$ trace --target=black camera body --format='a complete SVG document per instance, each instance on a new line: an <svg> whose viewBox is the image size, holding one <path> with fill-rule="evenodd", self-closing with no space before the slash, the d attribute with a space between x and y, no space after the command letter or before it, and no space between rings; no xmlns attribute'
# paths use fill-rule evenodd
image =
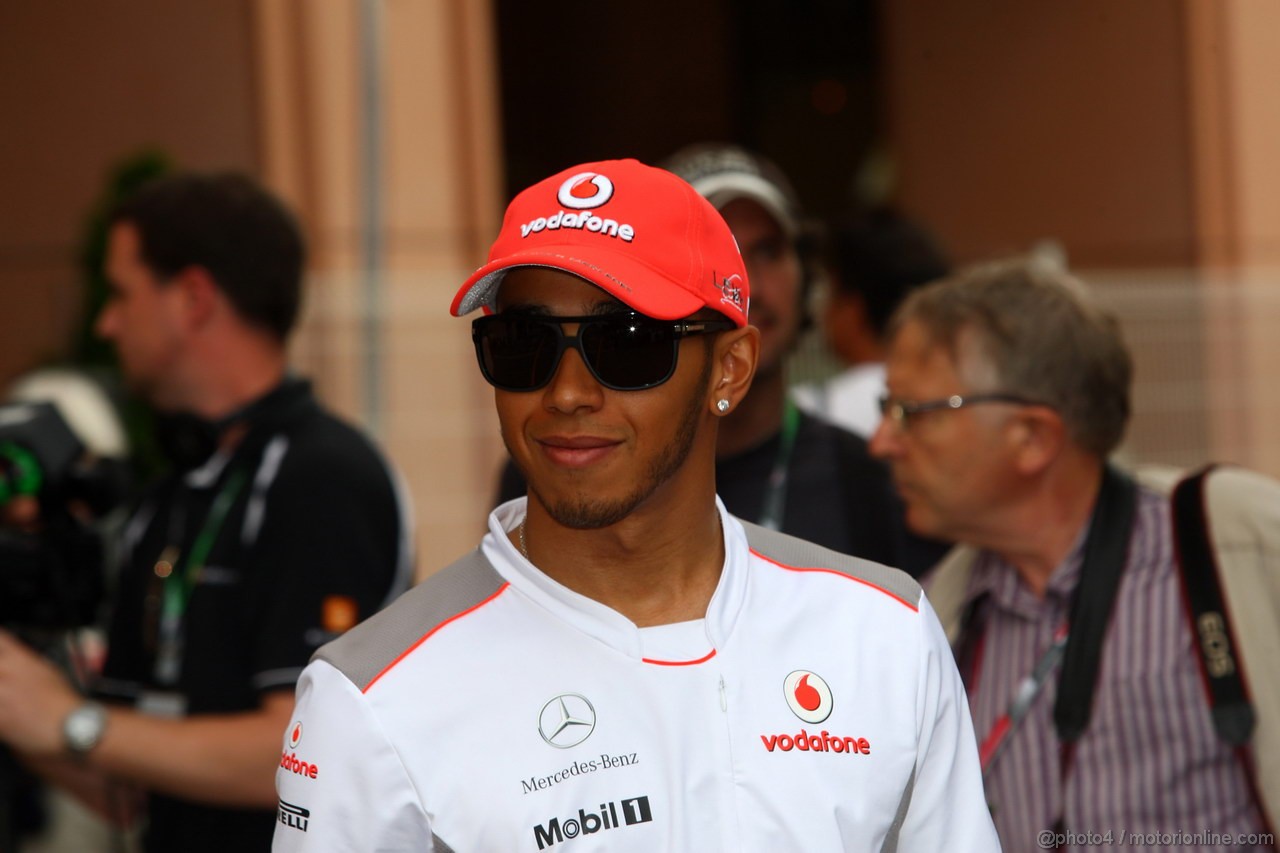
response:
<svg viewBox="0 0 1280 853"><path fill-rule="evenodd" d="M0 624L22 628L55 629L87 625L94 620L104 587L104 548L101 536L92 524L92 517L110 508L107 504L117 501L122 491L113 483L118 477L108 464L86 460L85 448L52 402L24 402L0 405L0 509L20 497L38 501L39 517L32 530L0 526Z"/></svg>

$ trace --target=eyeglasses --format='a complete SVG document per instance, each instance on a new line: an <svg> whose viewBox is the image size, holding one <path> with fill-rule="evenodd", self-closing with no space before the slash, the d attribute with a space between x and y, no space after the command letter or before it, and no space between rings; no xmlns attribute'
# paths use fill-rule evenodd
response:
<svg viewBox="0 0 1280 853"><path fill-rule="evenodd" d="M632 312L601 315L579 316L544 316L521 314L497 314L476 319L472 325L472 336L482 374L491 385L504 391L525 392L541 389L552 379L566 349L576 350L594 378L603 386L618 391L644 390L665 383L675 372L680 338L729 329L735 325L729 320L698 320L660 321ZM578 324L576 335L565 334L562 324Z"/></svg>
<svg viewBox="0 0 1280 853"><path fill-rule="evenodd" d="M1028 406L1044 405L1016 394L998 392L974 394L965 396L955 395L945 398L927 401L915 402L902 400L885 395L879 398L879 408L882 415L900 429L904 429L908 427L912 418L920 414L935 411L946 411L959 409L974 405L989 403L1005 403Z"/></svg>

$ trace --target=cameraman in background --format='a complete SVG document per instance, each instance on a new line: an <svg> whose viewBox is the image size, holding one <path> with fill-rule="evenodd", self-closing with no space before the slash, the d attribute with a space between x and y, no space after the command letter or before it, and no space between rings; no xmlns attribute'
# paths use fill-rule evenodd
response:
<svg viewBox="0 0 1280 853"><path fill-rule="evenodd" d="M101 631L92 626L98 621L105 577L104 545L122 529L129 478L128 443L120 414L101 383L83 370L59 367L34 370L13 383L0 405L0 625L20 633L25 642L59 664L81 686L87 673L100 670L103 646ZM45 844L76 845L50 848L84 851L89 838L101 838L102 832L62 798L51 799L7 749L0 745L0 852L9 853L35 837Z"/></svg>
<svg viewBox="0 0 1280 853"><path fill-rule="evenodd" d="M104 704L86 699L70 686L61 672L6 631L0 631L0 737L32 767L117 823L122 819L115 782L139 789L147 800L144 844L148 851L268 851L277 814L273 780L282 734L288 726L295 680L315 649L375 611L406 586L412 572L407 517L391 471L368 439L318 406L307 383L288 374L285 345L299 310L304 251L297 224L278 201L242 177L183 175L156 181L120 205L112 215L106 264L112 291L95 329L116 346L126 382L158 411L158 436L173 468L147 495L126 525L103 674L93 691Z"/></svg>

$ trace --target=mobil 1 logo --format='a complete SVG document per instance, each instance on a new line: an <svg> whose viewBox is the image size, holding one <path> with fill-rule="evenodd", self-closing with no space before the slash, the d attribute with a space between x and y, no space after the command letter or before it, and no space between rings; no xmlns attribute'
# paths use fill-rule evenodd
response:
<svg viewBox="0 0 1280 853"><path fill-rule="evenodd" d="M646 795L613 802L601 803L596 811L588 812L584 809L579 809L576 815L562 819L557 817L534 827L534 836L539 850L582 836L594 834L603 831L651 822L653 818L649 799Z"/></svg>

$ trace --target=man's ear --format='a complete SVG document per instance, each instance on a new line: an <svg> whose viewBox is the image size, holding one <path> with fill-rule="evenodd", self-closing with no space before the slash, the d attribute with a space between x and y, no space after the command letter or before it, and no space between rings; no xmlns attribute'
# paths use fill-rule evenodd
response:
<svg viewBox="0 0 1280 853"><path fill-rule="evenodd" d="M733 411L749 390L758 363L760 335L754 325L720 333L714 345L714 359L708 403L713 414L724 415Z"/></svg>
<svg viewBox="0 0 1280 853"><path fill-rule="evenodd" d="M179 272L169 286L180 288L181 306L187 328L193 331L206 326L215 316L222 303L226 298L207 269L199 266L190 266Z"/></svg>
<svg viewBox="0 0 1280 853"><path fill-rule="evenodd" d="M1048 406L1025 406L1020 409L1011 420L1009 426L1009 438L1012 443L1013 458L1020 473L1034 475L1045 469L1062 453L1068 438L1066 427L1060 415Z"/></svg>

